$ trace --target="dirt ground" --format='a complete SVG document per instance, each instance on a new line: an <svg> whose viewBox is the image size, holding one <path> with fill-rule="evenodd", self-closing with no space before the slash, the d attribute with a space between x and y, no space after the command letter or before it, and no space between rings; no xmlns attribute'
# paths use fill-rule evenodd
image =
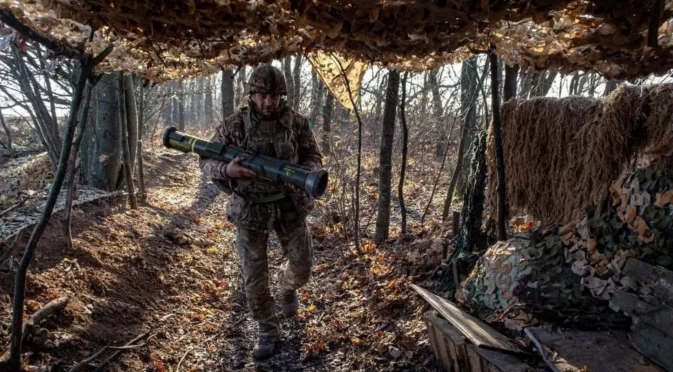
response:
<svg viewBox="0 0 673 372"><path fill-rule="evenodd" d="M440 369L434 359L421 316L428 308L409 286L410 282L430 287L429 275L439 263L441 251L429 232L394 240L381 248L365 239L361 256L316 212L309 219L314 240L314 266L312 279L300 292L300 312L296 318L281 320L283 341L278 354L265 362L254 362L250 355L256 339L256 324L248 318L238 257L234 247L235 227L226 222L225 211L227 197L201 176L195 156L159 150L144 155L148 188L148 200L136 210L127 209L120 200L94 202L76 210L73 217L74 250L67 249L55 214L40 242L28 275L26 318L55 298L67 295L70 300L65 310L43 323L27 342L25 368L32 371L65 371L107 345L122 345L140 335L148 334L138 347L126 350L105 369L112 371L228 371L238 370L321 371L352 370L367 371L404 370L431 371ZM13 274L4 264L0 270L0 351L8 346ZM277 294L276 275L282 261L277 241L274 237L269 250L272 292ZM114 352L109 349L91 364L98 365Z"/></svg>

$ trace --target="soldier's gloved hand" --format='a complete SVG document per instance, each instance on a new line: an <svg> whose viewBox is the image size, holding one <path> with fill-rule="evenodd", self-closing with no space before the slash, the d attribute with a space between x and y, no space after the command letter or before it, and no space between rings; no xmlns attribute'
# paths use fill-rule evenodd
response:
<svg viewBox="0 0 673 372"><path fill-rule="evenodd" d="M257 173L240 165L242 158L237 156L234 160L227 164L225 168L225 175L230 178L237 179L241 178L246 179L255 178Z"/></svg>

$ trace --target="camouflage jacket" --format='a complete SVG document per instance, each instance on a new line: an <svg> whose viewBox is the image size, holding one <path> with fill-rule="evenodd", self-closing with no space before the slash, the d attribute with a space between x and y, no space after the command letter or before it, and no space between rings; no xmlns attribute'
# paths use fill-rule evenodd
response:
<svg viewBox="0 0 673 372"><path fill-rule="evenodd" d="M232 195L227 208L227 217L229 221L241 227L267 232L272 229L274 223L281 223L282 227L290 228L295 224L302 221L313 208L313 201L305 191L292 191L284 185L260 179L248 180L230 180L225 174L225 162L202 158L200 162L201 169L222 190ZM260 153L284 159L313 170L322 169L322 157L313 134L305 117L284 105L278 119L270 120L254 120L248 107L243 107L217 127L211 141L227 145L232 144L247 149L252 149ZM256 204L245 199L246 195L257 197L263 194L272 194L284 191L288 196L277 202L261 204Z"/></svg>

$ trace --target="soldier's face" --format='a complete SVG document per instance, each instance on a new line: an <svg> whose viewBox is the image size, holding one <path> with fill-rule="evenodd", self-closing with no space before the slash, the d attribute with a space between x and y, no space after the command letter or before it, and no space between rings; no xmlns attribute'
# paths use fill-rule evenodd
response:
<svg viewBox="0 0 673 372"><path fill-rule="evenodd" d="M260 109L263 115L270 115L279 107L280 101L280 95L274 95L268 94L256 93L253 95L253 99L258 108Z"/></svg>

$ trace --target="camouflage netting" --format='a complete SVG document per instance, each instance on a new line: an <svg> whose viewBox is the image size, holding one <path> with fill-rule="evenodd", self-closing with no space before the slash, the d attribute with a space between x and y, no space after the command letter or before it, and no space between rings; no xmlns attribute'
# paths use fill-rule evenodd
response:
<svg viewBox="0 0 673 372"><path fill-rule="evenodd" d="M569 265L565 264L564 255L565 248L556 234L549 234L534 241L529 237L518 237L492 245L479 260L470 275L461 285L461 290L457 291L458 300L470 306L479 313L482 318L489 322L502 322L506 328L518 330L544 322L567 326L600 327L615 327L625 323L626 318L611 311L608 304L593 298L583 287L578 276L571 271Z"/></svg>
<svg viewBox="0 0 673 372"><path fill-rule="evenodd" d="M665 171L647 166L621 178L610 187L612 205L610 211L598 216L587 217L576 223L572 223L544 234L515 238L493 245L480 260L458 293L463 301L487 314L487 319L503 321L509 328L518 329L544 319L563 324L570 322L583 324L610 325L618 324L624 319L608 310L608 301L617 289L642 295L648 295L652 288L638 284L635 279L624 275L623 269L628 259L633 258L669 269L673 268L673 177Z"/></svg>
<svg viewBox="0 0 673 372"><path fill-rule="evenodd" d="M517 213L528 213L548 225L571 222L582 218L589 209L602 206L607 200L609 187L633 161L635 156L647 156L651 159L669 157L673 151L673 84L661 84L646 87L622 86L604 99L587 97L537 98L529 100L511 100L503 104L501 111L507 198L510 210ZM494 206L497 199L497 179L495 175L494 144L491 136L489 140L489 204Z"/></svg>
<svg viewBox="0 0 673 372"><path fill-rule="evenodd" d="M132 71L156 81L216 72L223 66L260 63L291 54L317 52L326 53L337 52L345 58L396 66L404 69L421 70L460 60L491 45L507 63L537 68L596 71L611 78L629 78L664 72L673 67L673 0L663 1L662 9L654 10L657 0L560 0L469 1L357 0L346 1L326 0L259 1L239 0L146 1L126 0L62 0L22 1L0 0L0 8L7 9L29 25L60 41L95 52L113 43L115 51L101 68ZM652 29L659 43L648 48L648 29ZM91 43L87 41L90 25L99 30Z"/></svg>

